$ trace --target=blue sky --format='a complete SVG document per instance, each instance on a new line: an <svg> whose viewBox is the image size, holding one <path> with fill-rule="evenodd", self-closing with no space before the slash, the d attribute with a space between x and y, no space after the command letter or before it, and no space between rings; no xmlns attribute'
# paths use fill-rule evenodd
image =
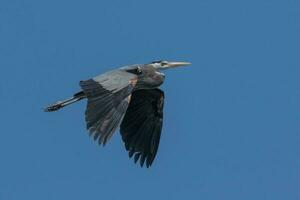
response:
<svg viewBox="0 0 300 200"><path fill-rule="evenodd" d="M254 200L300 199L299 181L300 177L300 122L300 2L295 0L264 0L240 1L236 0L150 1L126 0L77 1L65 0L41 1L1 0L0 5L0 95L1 99L0 168L0 200L35 199L51 200L68 199L141 199L145 200L160 199L203 199L207 200L232 199ZM119 66L137 63L145 63L159 59L193 62L191 67L168 71L163 87L166 97L164 126L158 154L152 169L141 168L129 160L118 132L105 148L97 146L88 136L84 121L85 101L55 113L43 113L42 108L53 101L70 96L79 90L78 82Z"/></svg>

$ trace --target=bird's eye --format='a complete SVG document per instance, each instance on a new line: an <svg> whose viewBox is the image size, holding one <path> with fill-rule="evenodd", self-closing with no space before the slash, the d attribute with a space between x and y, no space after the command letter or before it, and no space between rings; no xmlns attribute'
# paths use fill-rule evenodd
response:
<svg viewBox="0 0 300 200"><path fill-rule="evenodd" d="M162 66L167 65L167 62L162 62L161 64Z"/></svg>

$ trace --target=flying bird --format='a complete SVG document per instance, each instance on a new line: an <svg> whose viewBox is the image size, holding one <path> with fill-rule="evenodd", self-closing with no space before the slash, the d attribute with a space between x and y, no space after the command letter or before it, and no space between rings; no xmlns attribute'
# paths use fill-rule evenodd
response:
<svg viewBox="0 0 300 200"><path fill-rule="evenodd" d="M192 63L186 62L155 61L147 64L138 64L122 67L118 69L110 71L79 83L82 90L73 95L72 97L62 101L59 101L45 108L46 112L56 111L66 106L79 101L83 99L87 99L87 107L85 113L85 119L87 128L91 136L101 145L105 145L120 125L120 133L126 149L129 153L130 158L134 157L135 164L139 160L141 167L145 163L147 167L151 166L155 158L158 149L161 133L163 121L164 92L158 87L165 81L165 76L162 72L163 70L182 66L190 65Z"/></svg>

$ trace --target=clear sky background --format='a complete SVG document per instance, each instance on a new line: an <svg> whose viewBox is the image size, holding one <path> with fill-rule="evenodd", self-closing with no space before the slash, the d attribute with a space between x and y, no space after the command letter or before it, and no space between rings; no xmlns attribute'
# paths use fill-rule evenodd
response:
<svg viewBox="0 0 300 200"><path fill-rule="evenodd" d="M0 200L64 200L101 199L114 200L141 199L145 200L162 199L194 199L217 200L223 199L252 200L300 200L300 195L300 105L300 2L296 0L253 0L249 1L231 0L195 0L191 1L163 0L142 1L138 0L93 0L89 1L59 0L46 1L34 0L0 0L0 91L1 103L0 124ZM78 82L123 65L149 62L158 59L174 61L189 61L193 63L191 67L168 71L163 87L166 97L164 126L159 151L152 169L141 168L129 159L118 131L105 148L97 146L88 136L84 120L85 100L56 113L44 113L42 109L45 105L70 96L79 90Z"/></svg>

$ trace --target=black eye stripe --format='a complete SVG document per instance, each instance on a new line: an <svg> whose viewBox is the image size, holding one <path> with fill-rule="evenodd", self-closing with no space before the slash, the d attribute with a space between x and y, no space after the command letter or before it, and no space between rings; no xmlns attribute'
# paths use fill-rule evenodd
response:
<svg viewBox="0 0 300 200"><path fill-rule="evenodd" d="M151 62L152 64L157 63L159 63L164 62L162 60L159 60Z"/></svg>

